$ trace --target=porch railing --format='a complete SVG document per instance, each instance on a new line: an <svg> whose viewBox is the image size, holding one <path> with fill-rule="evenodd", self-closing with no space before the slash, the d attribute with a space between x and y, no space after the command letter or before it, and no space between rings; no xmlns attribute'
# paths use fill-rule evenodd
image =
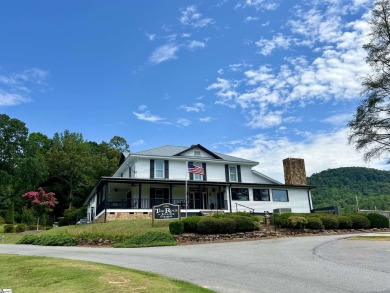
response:
<svg viewBox="0 0 390 293"><path fill-rule="evenodd" d="M150 209L154 206L167 202L166 200L162 199L157 199L141 198L141 200L133 198L129 199L123 198L125 199L107 198L100 203L96 210L97 215L106 208L109 209ZM227 209L227 199L217 204L213 202L206 204L200 199L195 200L188 200L187 205L187 209ZM169 202L172 204L179 205L182 209L186 209L185 200L183 199L173 199Z"/></svg>

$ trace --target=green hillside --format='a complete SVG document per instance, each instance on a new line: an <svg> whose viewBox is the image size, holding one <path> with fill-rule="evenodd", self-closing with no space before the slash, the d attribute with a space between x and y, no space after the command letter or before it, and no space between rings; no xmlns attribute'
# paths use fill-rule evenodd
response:
<svg viewBox="0 0 390 293"><path fill-rule="evenodd" d="M356 205L356 195L358 199L360 209L369 209L390 210L390 171L383 171L375 169L356 167L342 167L344 168L330 169L314 174L307 178L309 184L317 187L312 190L313 206L317 208L335 205L339 206L343 212L351 212L355 211Z"/></svg>

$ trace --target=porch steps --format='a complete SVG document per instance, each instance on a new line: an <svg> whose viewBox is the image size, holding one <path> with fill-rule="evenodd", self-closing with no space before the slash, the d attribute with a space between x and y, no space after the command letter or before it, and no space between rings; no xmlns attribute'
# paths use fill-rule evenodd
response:
<svg viewBox="0 0 390 293"><path fill-rule="evenodd" d="M203 210L205 211L201 211L202 216L211 216L215 214L220 214L224 213L224 211L216 210Z"/></svg>

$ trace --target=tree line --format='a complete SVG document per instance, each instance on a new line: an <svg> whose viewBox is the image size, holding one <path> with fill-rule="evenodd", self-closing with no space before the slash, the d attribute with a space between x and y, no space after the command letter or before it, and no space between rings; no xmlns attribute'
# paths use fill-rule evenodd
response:
<svg viewBox="0 0 390 293"><path fill-rule="evenodd" d="M384 171L375 169L359 167L343 167L341 168L331 169L316 173L308 177L308 184L315 187L312 191L312 196L314 208L318 208L330 206L339 206L343 212L350 213L355 212L358 204L360 209L365 209L372 210L376 209L381 210L390 210L390 171Z"/></svg>
<svg viewBox="0 0 390 293"><path fill-rule="evenodd" d="M0 114L0 215L6 218L8 210L12 209L16 219L21 215L23 208L28 204L21 194L31 191L37 191L40 186L46 190L55 193L58 203L54 209L53 219L61 216L68 210L82 207L84 201L91 191L98 180L102 176L111 176L117 168L121 152L129 150L129 146L124 138L115 135L109 142L103 141L99 143L85 140L82 134L66 131L55 133L51 138L39 132L29 133L25 123L17 119L12 118L5 114Z"/></svg>

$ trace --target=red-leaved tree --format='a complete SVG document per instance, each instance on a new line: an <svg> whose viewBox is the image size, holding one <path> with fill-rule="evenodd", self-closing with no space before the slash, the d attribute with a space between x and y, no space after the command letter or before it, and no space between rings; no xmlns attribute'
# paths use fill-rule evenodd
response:
<svg viewBox="0 0 390 293"><path fill-rule="evenodd" d="M39 228L39 221L40 217L53 210L54 206L58 203L53 192L50 192L46 193L42 187L39 187L37 192L33 191L28 192L22 195L23 198L30 200L31 206L34 211L37 215L37 231Z"/></svg>

